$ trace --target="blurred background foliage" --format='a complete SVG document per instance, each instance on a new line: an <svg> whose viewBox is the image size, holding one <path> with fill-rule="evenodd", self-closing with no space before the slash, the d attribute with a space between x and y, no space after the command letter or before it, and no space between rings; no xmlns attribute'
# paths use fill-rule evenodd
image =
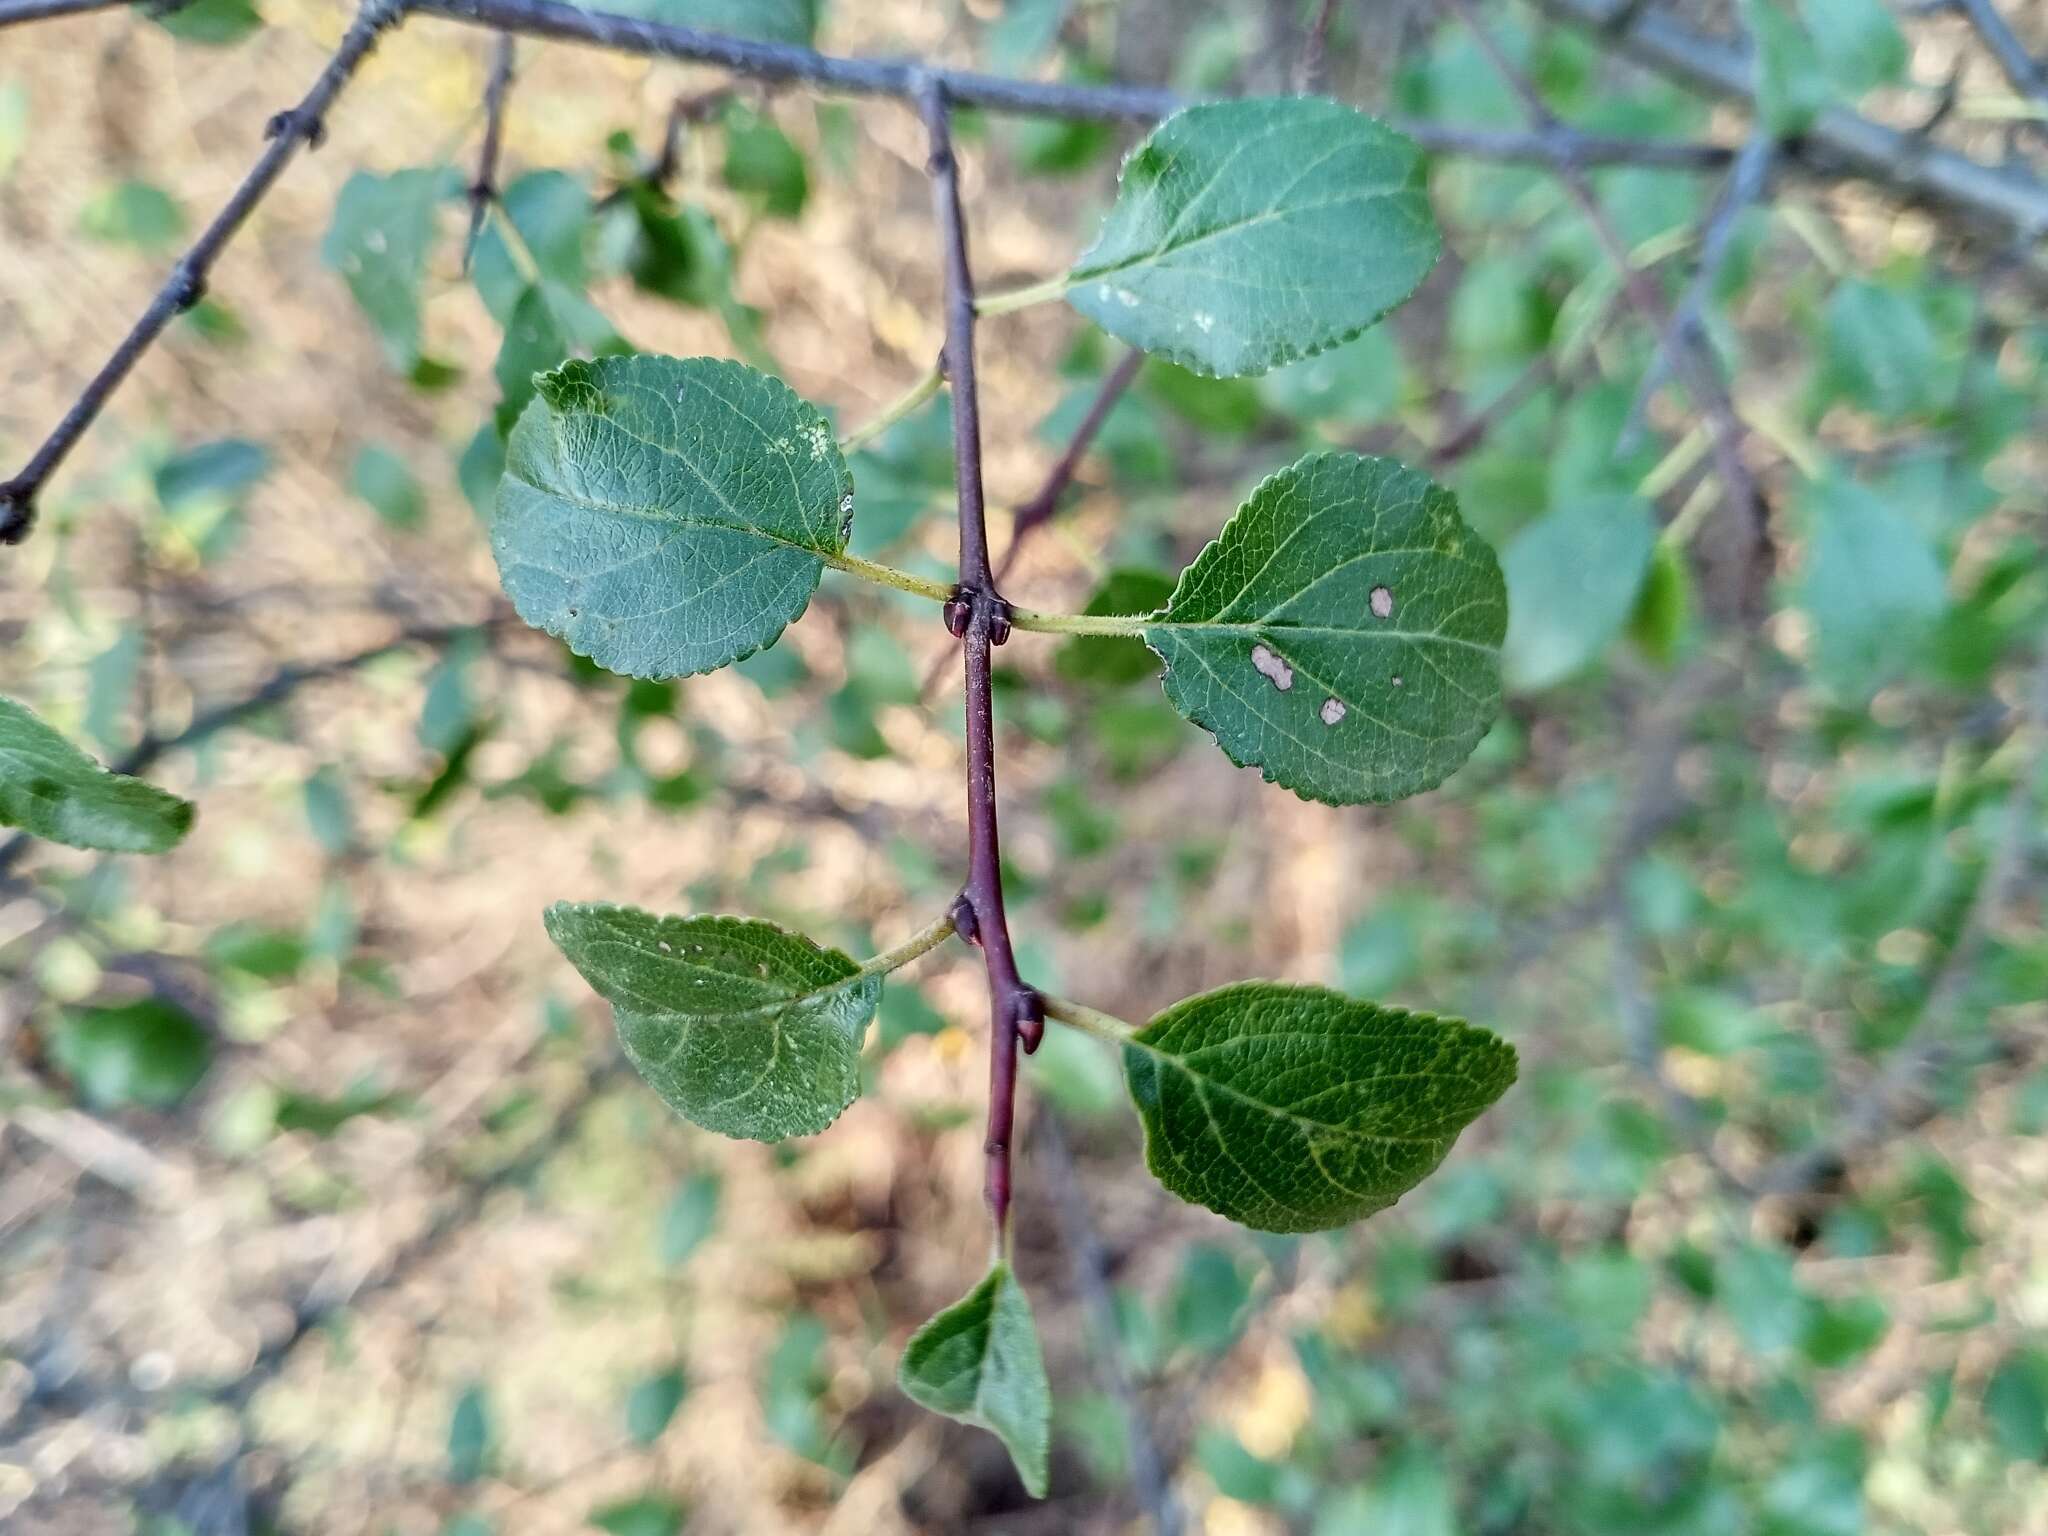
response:
<svg viewBox="0 0 2048 1536"><path fill-rule="evenodd" d="M948 902L961 876L960 729L950 646L923 604L827 584L804 625L726 675L629 686L508 619L481 535L508 425L539 365L620 348L745 357L856 422L898 395L938 351L938 269L913 115L562 46L518 45L498 209L464 272L463 234L492 39L423 19L390 40L44 503L45 529L0 565L0 684L97 752L198 800L195 834L153 863L9 845L0 862L0 1517L27 1533L1159 1530L1359 1536L1527 1532L1799 1536L2048 1530L2048 932L2043 929L2048 347L2039 243L1783 150L1768 189L1736 210L1697 313L1769 514L1761 560L1716 477L1709 419L1675 387L1634 408L1656 350L1593 226L1550 168L1444 155L1431 172L1447 255L1419 300L1351 345L1258 379L1214 381L1150 362L1111 413L1061 518L1029 543L1007 586L1032 607L1143 608L1260 476L1319 443L1394 453L1444 478L1510 573L1509 708L1443 790L1385 810L1308 806L1235 771L1160 699L1136 644L1019 636L998 673L1011 907L1028 977L1131 1016L1228 977L1269 973L1482 1020L1520 1047L1524 1078L1430 1182L1363 1228L1302 1241L1254 1237L1174 1202L1145 1177L1113 1060L1064 1030L1028 1063L1017 1265L1037 1301L1058 1401L1052 1499L1030 1504L993 1441L918 1413L892 1385L902 1339L979 1272L982 979L956 951L891 986L870 1048L871 1088L829 1137L770 1149L696 1134L622 1073L606 1020L541 937L542 903L587 896L770 916L850 947L895 941ZM242 171L260 124L316 71L347 15L316 0L197 0L8 31L0 60L0 448L25 454ZM2002 71L1964 7L1857 0L1655 1L1634 11L1756 49L1747 100L1705 100L1556 4L1483 6L1487 35L1577 129L1734 146L1844 112L1912 130L2048 197L2048 100ZM863 53L921 53L1044 78L1167 82L1191 92L1290 89L1320 9L1330 32L1309 84L1411 120L1512 132L1528 120L1485 49L1429 1L846 4L633 0L646 13ZM993 290L1059 271L1110 196L1128 127L963 118L978 275ZM1076 317L1047 308L983 325L990 486L1001 506L1029 496L1119 354ZM951 463L943 398L859 452L855 549L940 578L951 568ZM1590 173L1605 218L1666 306L1684 296L1726 172L1618 165ZM2048 14L2007 3L2024 47L2048 55Z"/></svg>

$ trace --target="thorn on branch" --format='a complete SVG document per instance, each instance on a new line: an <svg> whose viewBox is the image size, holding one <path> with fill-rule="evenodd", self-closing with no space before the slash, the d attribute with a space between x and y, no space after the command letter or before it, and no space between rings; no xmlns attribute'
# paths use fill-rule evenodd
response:
<svg viewBox="0 0 2048 1536"><path fill-rule="evenodd" d="M19 544L32 529L35 521L34 487L18 481L10 481L0 485L0 544Z"/></svg>
<svg viewBox="0 0 2048 1536"><path fill-rule="evenodd" d="M309 150L318 150L326 141L326 130L323 118L306 114L296 109L286 109L274 114L265 125L264 138L271 139L294 135L300 138Z"/></svg>

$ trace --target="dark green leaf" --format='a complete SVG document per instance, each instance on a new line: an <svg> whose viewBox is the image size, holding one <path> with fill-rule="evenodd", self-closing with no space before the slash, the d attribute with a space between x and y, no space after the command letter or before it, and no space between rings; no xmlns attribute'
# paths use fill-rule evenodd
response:
<svg viewBox="0 0 2048 1536"><path fill-rule="evenodd" d="M733 1137L771 1141L823 1131L858 1096L860 1046L881 995L882 981L845 955L764 921L731 917L660 917L626 906L557 903L545 914L549 935L595 990L614 1005L620 1040L634 1066L673 1108L702 1127Z"/></svg>
<svg viewBox="0 0 2048 1536"><path fill-rule="evenodd" d="M57 1025L50 1043L53 1060L77 1085L86 1101L99 1109L136 1105L165 1110L177 1104L203 1077L211 1060L211 1043L203 1027L183 1010L162 999L153 997L129 1003L68 1013Z"/></svg>
<svg viewBox="0 0 2048 1536"><path fill-rule="evenodd" d="M778 218L795 218L801 213L810 190L804 157L771 118L735 103L724 114L725 148L723 179L732 190L761 195L765 212Z"/></svg>
<svg viewBox="0 0 2048 1536"><path fill-rule="evenodd" d="M995 1433L1007 1448L1029 1494L1043 1499L1048 1486L1051 1395L1029 1302L1007 1263L997 1263L969 1295L927 1321L906 1344L897 1379L907 1395L928 1409Z"/></svg>
<svg viewBox="0 0 2048 1536"><path fill-rule="evenodd" d="M1074 307L1123 340L1207 375L1255 374L1353 338L1412 293L1437 259L1439 239L1424 187L1421 154L1409 140L1371 117L1326 99L1292 96L1189 106L1166 120L1126 159L1115 204L1093 246L1075 262L1067 295Z"/></svg>
<svg viewBox="0 0 2048 1536"><path fill-rule="evenodd" d="M262 21L251 0L189 0L173 8L145 10L144 14L179 40L206 46L224 47L233 45L261 27Z"/></svg>
<svg viewBox="0 0 2048 1536"><path fill-rule="evenodd" d="M1435 787L1467 758L1499 708L1499 651L1507 621L1506 589L1492 549L1460 519L1454 496L1395 461L1326 452L1308 457L1264 481L1183 574L1161 619L1144 627L1146 642L1165 659L1165 694L1183 716L1211 731L1230 758L1307 798L1342 804L1391 801Z"/></svg>
<svg viewBox="0 0 2048 1536"><path fill-rule="evenodd" d="M113 852L161 853L176 844L189 830L195 814L192 804L141 780L106 770L17 702L0 697L0 825L19 827L33 835L71 846Z"/></svg>
<svg viewBox="0 0 2048 1536"><path fill-rule="evenodd" d="M2010 1459L2031 1462L2048 1461L2048 1354L2035 1347L2014 1348L1998 1365L1984 1387L1983 1409L2001 1451Z"/></svg>
<svg viewBox="0 0 2048 1536"><path fill-rule="evenodd" d="M1778 0L1746 0L1743 6L1756 44L1757 98L1764 124L1778 137L1795 136L1809 127L1820 111L1829 104L1832 92L1814 42L1798 19L1780 7Z"/></svg>
<svg viewBox="0 0 2048 1536"><path fill-rule="evenodd" d="M1520 532L1504 551L1502 563L1508 586L1510 615L1503 651L1503 671L1509 687L1530 692L1560 682L1592 663L1627 623L1637 604L1656 544L1656 531L1649 507L1635 496L1590 496L1557 508Z"/></svg>
<svg viewBox="0 0 2048 1536"><path fill-rule="evenodd" d="M640 677L668 677L713 670L771 643L807 606L825 559L843 553L853 513L853 483L826 419L780 382L736 362L635 356L569 364L537 380L538 394L512 433L491 539L505 588L523 618L610 670Z"/></svg>
<svg viewBox="0 0 2048 1536"><path fill-rule="evenodd" d="M645 1494L603 1506L590 1515L590 1524L611 1536L677 1536L688 1513L678 1501L659 1494Z"/></svg>
<svg viewBox="0 0 2048 1536"><path fill-rule="evenodd" d="M1438 1166L1462 1130L1515 1080L1516 1051L1489 1032L1457 1020L1360 1002L1324 988L1255 981L1237 983L1175 1003L1127 1040L1124 1052L1127 1081L1145 1127L1147 1166L1173 1193L1261 1231L1300 1232L1340 1227L1384 1209Z"/></svg>

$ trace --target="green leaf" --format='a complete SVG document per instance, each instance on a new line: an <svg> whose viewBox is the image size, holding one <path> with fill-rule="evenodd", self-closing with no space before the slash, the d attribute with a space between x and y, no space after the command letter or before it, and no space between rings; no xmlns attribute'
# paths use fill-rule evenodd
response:
<svg viewBox="0 0 2048 1536"><path fill-rule="evenodd" d="M602 8L614 13L761 41L807 46L812 40L817 18L818 0L608 0Z"/></svg>
<svg viewBox="0 0 2048 1536"><path fill-rule="evenodd" d="M162 249L174 243L187 226L184 215L176 201L159 187L139 180L125 180L106 189L88 203L80 216L80 230L90 238L113 244L129 245L148 252Z"/></svg>
<svg viewBox="0 0 2048 1536"><path fill-rule="evenodd" d="M502 324L508 322L514 305L532 284L527 272L535 270L542 285L558 286L580 296L586 283L585 237L591 223L591 198L580 180L557 169L522 174L504 189L495 211L478 240L471 268L471 277L493 316ZM509 224L526 250L516 257L503 226Z"/></svg>
<svg viewBox="0 0 2048 1536"><path fill-rule="evenodd" d="M1909 59L1907 44L1885 0L1800 0L1800 9L1817 51L1821 67L1835 86L1854 100L1875 87L1899 83L1905 76Z"/></svg>
<svg viewBox="0 0 2048 1536"><path fill-rule="evenodd" d="M1556 508L1521 531L1505 550L1502 561L1509 592L1510 618L1504 644L1503 667L1507 685L1520 691L1533 691L1560 682L1592 663L1629 621L1649 570L1658 535L1648 505L1632 495L1592 495Z"/></svg>
<svg viewBox="0 0 2048 1536"><path fill-rule="evenodd" d="M202 502L228 502L239 498L268 472L271 456L261 444L245 439L223 439L196 446L171 457L155 470L154 487L158 500L167 511L175 512Z"/></svg>
<svg viewBox="0 0 2048 1536"><path fill-rule="evenodd" d="M589 1524L611 1536L675 1536L682 1528L687 1512L679 1502L659 1494L645 1494L602 1506L591 1514Z"/></svg>
<svg viewBox="0 0 2048 1536"><path fill-rule="evenodd" d="M802 153L772 119L736 102L724 114L725 148L722 177L732 190L761 195L765 212L771 216L792 219L801 214L809 192L807 168Z"/></svg>
<svg viewBox="0 0 2048 1536"><path fill-rule="evenodd" d="M457 1486L467 1485L479 1480L488 1465L492 1436L491 1416L486 1392L481 1384L471 1383L459 1394L451 1412L446 1444L449 1482Z"/></svg>
<svg viewBox="0 0 2048 1536"><path fill-rule="evenodd" d="M428 255L436 235L438 205L455 188L454 172L444 169L405 169L387 176L364 172L354 173L341 189L322 249L322 261L342 275L379 335L394 371L410 375L422 361L420 287Z"/></svg>
<svg viewBox="0 0 2048 1536"><path fill-rule="evenodd" d="M191 827L195 812L192 804L139 779L108 771L17 702L0 697L0 825L20 827L30 834L74 847L112 852L162 853L180 841Z"/></svg>
<svg viewBox="0 0 2048 1536"><path fill-rule="evenodd" d="M716 1173L706 1172L691 1176L678 1190L662 1212L656 1249L660 1261L666 1268L677 1268L688 1260L716 1228L721 1200L721 1181Z"/></svg>
<svg viewBox="0 0 2048 1536"><path fill-rule="evenodd" d="M621 905L557 903L545 914L548 934L596 991L614 1005L620 1040L631 1063L670 1106L701 1127L732 1137L770 1141L822 1132L858 1096L860 1045L879 1000L883 982L842 953L764 921L727 916L663 917Z"/></svg>
<svg viewBox="0 0 2048 1536"><path fill-rule="evenodd" d="M2038 1348L2022 1346L2011 1350L1997 1366L1985 1386L1981 1404L2000 1451L2012 1461L2048 1462L2048 1354Z"/></svg>
<svg viewBox="0 0 2048 1536"><path fill-rule="evenodd" d="M190 0L172 10L144 10L150 19L179 40L206 46L222 47L233 46L262 26L262 19L250 0Z"/></svg>
<svg viewBox="0 0 2048 1536"><path fill-rule="evenodd" d="M397 529L415 529L425 520L426 506L424 492L403 458L382 445L369 444L360 449L352 465L350 476L350 490L373 509L385 525Z"/></svg>
<svg viewBox="0 0 2048 1536"><path fill-rule="evenodd" d="M68 1013L57 1025L49 1044L54 1061L76 1084L85 1101L102 1109L138 1105L165 1110L177 1104L203 1077L211 1061L211 1042L201 1025L180 1008L160 998L151 997L125 1004Z"/></svg>
<svg viewBox="0 0 2048 1536"><path fill-rule="evenodd" d="M657 1441L673 1419L687 1392L687 1383L681 1369L672 1368L643 1378L635 1384L628 1395L625 1412L628 1433L635 1443L644 1447Z"/></svg>
<svg viewBox="0 0 2048 1536"><path fill-rule="evenodd" d="M1333 452L1312 455L1266 479L1182 575L1162 618L1144 625L1143 638L1165 659L1165 694L1182 716L1210 730L1230 758L1307 798L1340 804L1391 801L1435 787L1464 761L1492 721L1500 699L1499 653L1507 620L1506 590L1493 550L1460 519L1454 496L1393 460Z"/></svg>
<svg viewBox="0 0 2048 1536"><path fill-rule="evenodd" d="M968 1296L928 1320L906 1344L897 1377L905 1393L927 1409L995 1433L1008 1450L1029 1494L1043 1499L1048 1488L1051 1395L1029 1302L1007 1263L998 1262Z"/></svg>
<svg viewBox="0 0 2048 1536"><path fill-rule="evenodd" d="M1833 474L1809 486L1804 500L1810 535L1798 598L1815 622L1814 660L1817 673L1844 692L1866 697L1903 664L1946 607L1946 579L1933 549L1923 532L1898 510L1852 481Z"/></svg>
<svg viewBox="0 0 2048 1536"><path fill-rule="evenodd" d="M1386 1208L1438 1166L1461 1131L1515 1080L1516 1051L1491 1033L1462 1021L1371 1004L1319 987L1248 980L1175 1003L1126 1040L1124 1054L1127 1082L1145 1127L1147 1166L1172 1193L1261 1231L1302 1232L1337 1228Z"/></svg>
<svg viewBox="0 0 2048 1536"><path fill-rule="evenodd" d="M1764 123L1776 137L1792 137L1806 130L1831 100L1832 87L1822 67L1818 48L1801 23L1773 0L1745 0L1743 7L1755 41L1758 107Z"/></svg>
<svg viewBox="0 0 2048 1536"><path fill-rule="evenodd" d="M1821 387L1889 421L1936 411L1952 394L1956 370L1944 365L1933 323L1919 296L1871 283L1852 281L1841 283L1830 297L1823 318Z"/></svg>
<svg viewBox="0 0 2048 1536"><path fill-rule="evenodd" d="M1115 202L1094 245L1074 264L1066 297L1076 309L1125 341L1202 373L1227 376L1259 373L1354 338L1411 294L1438 258L1439 238L1424 186L1422 157L1413 142L1373 118L1324 98L1255 98L1189 107L1168 118L1126 158Z"/></svg>
<svg viewBox="0 0 2048 1536"><path fill-rule="evenodd" d="M536 380L538 393L511 433L491 539L503 583L521 617L613 672L656 679L714 670L770 644L806 607L825 560L843 554L853 512L853 482L826 419L778 380L733 362L640 355L568 364Z"/></svg>

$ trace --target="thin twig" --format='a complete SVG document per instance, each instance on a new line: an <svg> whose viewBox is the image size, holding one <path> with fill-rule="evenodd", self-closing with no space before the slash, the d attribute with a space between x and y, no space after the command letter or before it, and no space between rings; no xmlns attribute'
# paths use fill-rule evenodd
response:
<svg viewBox="0 0 2048 1536"><path fill-rule="evenodd" d="M1702 226L1699 259L1693 276L1659 339L1643 375L1620 436L1621 452L1633 451L1650 401L1662 383L1674 354L1688 342L1704 345L1701 329L1705 307L1722 270L1742 213L1765 193L1776 148L1776 138L1759 124L1740 151L1721 194Z"/></svg>
<svg viewBox="0 0 2048 1536"><path fill-rule="evenodd" d="M512 34L500 32L496 40L493 60L484 95L485 123L476 176L468 190L470 217L462 264L464 274L468 274L490 207L499 199L498 168L501 153L505 105L514 70L516 44Z"/></svg>
<svg viewBox="0 0 2048 1536"><path fill-rule="evenodd" d="M400 0L365 0L322 73L297 108L272 117L266 131L270 141L242 184L176 265L157 296L20 473L0 486L0 543L18 543L33 527L36 499L45 482L100 413L107 400L175 316L194 307L204 295L207 277L216 258L283 172L302 144L318 144L325 112L380 37L403 13Z"/></svg>
<svg viewBox="0 0 2048 1536"><path fill-rule="evenodd" d="M1044 1153L1070 1276L1086 1312L1090 1351L1098 1377L1116 1407L1123 1428L1132 1492L1159 1536L1179 1536L1186 1528L1185 1516L1173 1492L1165 1464L1143 1406L1127 1369L1110 1287L1107 1259L1088 1209L1084 1183L1068 1147L1056 1113L1046 1109L1034 1115L1033 1132Z"/></svg>
<svg viewBox="0 0 2048 1536"><path fill-rule="evenodd" d="M699 92L677 94L666 117L661 151L644 179L651 185L664 193L680 168L681 150L689 127L707 122L732 100L735 93L732 85L728 84Z"/></svg>
<svg viewBox="0 0 2048 1536"><path fill-rule="evenodd" d="M1035 1050L1043 1030L1043 1003L1018 973L1005 913L996 804L991 650L1009 637L1010 617L989 562L974 351L975 304L946 87L933 75L921 83L917 98L930 140L929 172L944 254L946 323L945 369L951 391L959 533L959 585L944 607L948 630L962 641L965 681L969 872L954 914L961 935L983 949L991 1000L990 1089L986 1143L986 1194L999 1250L1007 1244L1018 1049Z"/></svg>
<svg viewBox="0 0 2048 1536"><path fill-rule="evenodd" d="M0 28L31 22L116 8L124 4L127 0L8 0L0 6Z"/></svg>
<svg viewBox="0 0 2048 1536"><path fill-rule="evenodd" d="M1801 135L1798 164L1819 174L1862 178L1907 201L1939 206L2000 228L2008 235L2031 245L2048 231L2048 184L2013 169L1990 167L1963 155L1921 142L1914 134L1887 127L1844 107L1825 107ZM1597 32L1624 56L1696 91L1756 106L1754 55L1749 48L1701 35L1661 10L1644 10L1620 25L1615 0L1532 0L1539 11Z"/></svg>
<svg viewBox="0 0 2048 1536"><path fill-rule="evenodd" d="M1074 479L1080 463L1120 399L1142 368L1146 355L1132 347L1104 379L1066 447L1036 492L1014 510L1008 546L994 574L998 584L1008 576L1025 541L1055 516L1060 502Z"/></svg>
<svg viewBox="0 0 2048 1536"><path fill-rule="evenodd" d="M2030 54L1990 0L1953 0L1955 8L1961 11L1988 51L1992 53L2006 77L2020 95L2039 106L2048 109L2048 70Z"/></svg>
<svg viewBox="0 0 2048 1536"><path fill-rule="evenodd" d="M1310 24L1294 74L1294 87L1297 92L1307 93L1321 89L1325 78L1327 41L1336 7L1336 0L1321 0Z"/></svg>
<svg viewBox="0 0 2048 1536"><path fill-rule="evenodd" d="M390 640L349 655L328 661L284 664L247 695L194 715L182 729L165 736L149 735L109 766L116 772L133 776L144 772L164 755L201 742L282 702L306 684L350 672L413 645L443 645L461 635L473 633L478 626L441 626L409 630ZM35 840L28 833L16 833L0 845L0 874L4 874Z"/></svg>
<svg viewBox="0 0 2048 1536"><path fill-rule="evenodd" d="M2028 695L2013 724L2014 737L2026 738L2004 806L2005 824L1953 943L1911 1027L1895 1045L1878 1075L1838 1116L1833 1133L1814 1145L1779 1158L1758 1177L1757 1188L1763 1193L1790 1194L1809 1188L1829 1172L1883 1138L1899 1110L1918 1093L1927 1074L1939 1067L1953 1044L1947 1029L1976 975L1982 954L2018 891L2027 865L2027 853L2040 828L2034 799L2048 756L2048 645L2044 647L2029 682Z"/></svg>
<svg viewBox="0 0 2048 1536"><path fill-rule="evenodd" d="M1732 585L1737 589L1724 603L1731 610L1745 607L1757 598L1761 585L1759 578L1768 544L1768 513L1760 491L1741 456L1743 430L1716 361L1696 337L1680 334L1672 359L1687 390L1706 417L1711 432L1715 469L1734 519L1730 548L1735 556ZM1557 177L1580 208L1621 281L1625 300L1660 335L1669 323L1658 296L1645 274L1635 265L1628 248L1605 211L1584 169L1574 165L1559 165ZM1520 101L1529 120L1539 127L1555 121L1534 85L1480 23L1469 0L1445 0Z"/></svg>

